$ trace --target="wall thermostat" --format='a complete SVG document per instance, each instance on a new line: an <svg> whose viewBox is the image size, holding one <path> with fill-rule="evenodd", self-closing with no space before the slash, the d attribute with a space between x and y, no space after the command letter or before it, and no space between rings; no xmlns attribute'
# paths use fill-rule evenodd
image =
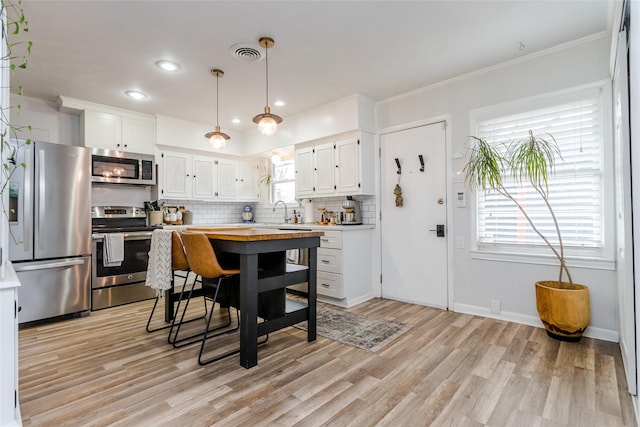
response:
<svg viewBox="0 0 640 427"><path fill-rule="evenodd" d="M456 202L456 206L460 208L466 207L465 194L462 190L461 192L457 192Z"/></svg>

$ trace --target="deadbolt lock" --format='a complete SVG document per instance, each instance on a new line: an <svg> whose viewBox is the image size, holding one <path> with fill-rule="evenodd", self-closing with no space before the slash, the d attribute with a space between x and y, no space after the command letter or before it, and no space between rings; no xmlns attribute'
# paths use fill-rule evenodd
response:
<svg viewBox="0 0 640 427"><path fill-rule="evenodd" d="M440 205L444 204L444 199L442 198L438 198L437 203Z"/></svg>

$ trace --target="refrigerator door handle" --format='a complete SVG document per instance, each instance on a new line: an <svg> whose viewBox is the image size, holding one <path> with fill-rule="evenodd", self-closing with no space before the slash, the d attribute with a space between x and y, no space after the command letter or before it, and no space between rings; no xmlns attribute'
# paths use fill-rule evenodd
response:
<svg viewBox="0 0 640 427"><path fill-rule="evenodd" d="M41 225L45 219L45 213L46 211L45 206L46 196L45 191L46 187L45 178L46 177L45 170L45 150L39 150L39 162L40 164L38 182L39 188L38 219L36 222L36 231L38 238L38 246L41 251L44 247L44 233L40 229Z"/></svg>
<svg viewBox="0 0 640 427"><path fill-rule="evenodd" d="M85 259L76 259L72 260L60 261L55 262L47 263L32 265L21 265L17 263L13 265L15 271L18 272L29 271L42 270L46 269L68 267L77 265L81 265L85 263Z"/></svg>
<svg viewBox="0 0 640 427"><path fill-rule="evenodd" d="M32 178L34 175L32 172L28 171L24 173L23 215L23 222L22 226L23 234L23 243L25 251L30 251L30 244L32 241L32 228L29 224L33 224L33 205L32 207L33 199L33 182ZM32 168L34 167L31 149L25 147L25 159L31 159L27 165L27 168Z"/></svg>

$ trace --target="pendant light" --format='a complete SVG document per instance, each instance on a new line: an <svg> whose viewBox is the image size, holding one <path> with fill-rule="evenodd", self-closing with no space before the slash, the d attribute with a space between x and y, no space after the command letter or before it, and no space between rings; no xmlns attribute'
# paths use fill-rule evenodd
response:
<svg viewBox="0 0 640 427"><path fill-rule="evenodd" d="M268 101L268 49L274 46L275 43L273 39L269 37L261 37L259 40L259 45L265 49L266 89L266 105L264 109L264 113L256 115L253 119L253 122L258 124L259 131L264 135L268 136L272 135L276 132L278 124L282 122L282 118L271 113Z"/></svg>
<svg viewBox="0 0 640 427"><path fill-rule="evenodd" d="M226 140L230 140L230 136L220 131L219 121L218 114L219 110L218 105L218 81L220 77L224 76L224 71L217 69L211 69L211 75L216 77L216 122L215 131L205 134L205 138L209 139L211 146L215 149L223 149L226 144Z"/></svg>

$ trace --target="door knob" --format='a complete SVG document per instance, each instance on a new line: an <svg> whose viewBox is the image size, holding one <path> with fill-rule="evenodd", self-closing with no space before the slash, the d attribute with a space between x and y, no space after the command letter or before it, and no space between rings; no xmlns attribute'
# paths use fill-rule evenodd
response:
<svg viewBox="0 0 640 427"><path fill-rule="evenodd" d="M437 226L436 224L436 229L431 229L428 231L435 232L436 232L436 236L439 237L445 237L445 228L444 224L438 224Z"/></svg>

